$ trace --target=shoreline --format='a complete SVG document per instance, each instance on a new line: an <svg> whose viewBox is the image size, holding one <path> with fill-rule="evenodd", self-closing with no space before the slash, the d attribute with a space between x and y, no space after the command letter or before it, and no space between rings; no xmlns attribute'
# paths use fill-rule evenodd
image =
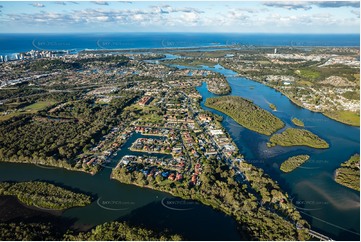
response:
<svg viewBox="0 0 361 242"><path fill-rule="evenodd" d="M236 72L238 77L246 78L247 79L261 84L269 87L279 92L283 95L287 97L292 103L301 108L303 108L310 111L315 113L319 113L325 116L326 117L343 124L348 125L354 127L359 127L360 129L360 123L359 125L355 125L347 122L345 121L340 120L335 117L331 116L325 112L315 110L305 107L297 101L281 90L273 86L261 81L257 80L257 78L255 78L245 75L243 75L237 71L231 68L226 68L235 72Z"/></svg>

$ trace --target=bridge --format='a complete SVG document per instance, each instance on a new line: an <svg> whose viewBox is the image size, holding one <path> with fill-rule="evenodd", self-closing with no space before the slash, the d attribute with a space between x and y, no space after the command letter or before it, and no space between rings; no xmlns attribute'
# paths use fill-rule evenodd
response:
<svg viewBox="0 0 361 242"><path fill-rule="evenodd" d="M321 241L333 241L332 239L324 235L313 230L309 230L309 234L311 237L319 239Z"/></svg>

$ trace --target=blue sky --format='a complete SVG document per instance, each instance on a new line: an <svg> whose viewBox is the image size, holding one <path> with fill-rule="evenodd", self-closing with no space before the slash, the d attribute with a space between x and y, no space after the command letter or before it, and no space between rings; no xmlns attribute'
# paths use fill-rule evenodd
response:
<svg viewBox="0 0 361 242"><path fill-rule="evenodd" d="M12 2L0 1L0 32L9 33L94 32L226 32L249 33L359 33L360 25L360 4L356 1L256 1L203 1L199 2L187 1L180 2L176 1L137 1L127 2L123 1L61 2L38 1Z"/></svg>

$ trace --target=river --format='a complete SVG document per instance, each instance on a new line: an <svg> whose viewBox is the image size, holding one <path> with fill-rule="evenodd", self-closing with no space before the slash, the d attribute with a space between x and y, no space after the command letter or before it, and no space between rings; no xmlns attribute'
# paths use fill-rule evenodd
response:
<svg viewBox="0 0 361 242"><path fill-rule="evenodd" d="M39 166L28 164L0 163L0 181L22 181L37 180L46 181L68 188L74 189L93 194L97 197L94 202L88 206L69 209L64 212L61 216L76 221L74 227L80 229L89 228L95 225L115 220L127 221L134 225L144 225L144 227L159 230L163 230L167 229L172 233L180 234L185 240L240 240L242 239L237 230L237 224L232 218L223 214L222 212L216 211L211 208L193 201L187 201L173 197L169 194L149 189L121 183L115 180L110 179L111 170L124 155L129 154L136 155L140 152L133 152L128 149L137 138L144 137L159 139L161 137L151 136L146 136L136 133L132 135L113 159L111 163L94 176L86 173L66 170L57 168ZM154 156L165 157L168 155L154 154L148 154Z"/></svg>
<svg viewBox="0 0 361 242"><path fill-rule="evenodd" d="M225 75L232 89L231 95L238 96L251 100L257 105L279 117L287 126L279 132L289 127L296 127L290 120L295 117L305 122L305 128L320 136L330 144L330 148L321 150L304 147L278 147L268 148L266 144L270 137L249 130L241 126L225 114L204 106L205 98L217 96L208 91L205 83L197 89L203 97L201 104L203 108L224 117L222 124L232 137L247 161L262 169L280 184L281 188L287 192L303 217L311 224L313 229L327 235L336 240L359 240L360 226L360 194L356 191L337 184L333 179L335 169L352 155L359 152L360 146L360 127L354 127L340 123L329 118L320 113L316 113L300 107L294 104L283 94L269 87L257 82L239 76L234 72L217 65L213 67L196 68L215 71ZM292 155L307 154L311 156L309 161L291 173L284 173L280 171L279 167L282 162ZM269 106L269 102L277 106L277 111L273 111Z"/></svg>
<svg viewBox="0 0 361 242"><path fill-rule="evenodd" d="M303 147L279 147L267 148L266 143L269 137L249 130L239 125L229 117L219 112L204 106L205 99L216 95L208 92L205 84L197 88L203 98L201 105L204 109L209 110L224 117L222 124L234 140L247 161L262 169L279 183L282 189L287 192L306 220L308 220L314 230L321 232L336 240L359 240L360 226L359 211L359 193L338 184L333 180L334 170L352 155L359 152L360 136L360 131L358 127L348 126L330 119L319 113L315 113L295 105L285 96L271 88L257 82L236 76L236 73L218 65L213 68L204 66L197 69L203 69L215 71L225 75L232 89L231 95L240 96L251 100L256 104L274 114L286 123L286 127L294 127L291 118L296 117L305 123L305 128L313 132L330 143L330 149L320 150ZM133 141L142 135L134 134L122 148L109 166L94 176L84 173L55 168L47 168L26 164L0 163L0 181L17 181L42 180L90 193L96 196L96 200L90 206L68 209L61 216L76 220L76 227L92 226L117 219L129 221L134 224L142 224L149 228L162 229L168 229L172 232L181 234L186 240L242 240L237 231L235 221L221 213L210 208L190 201L182 201L182 207L174 207L175 202L170 206L164 206L166 199L176 199L168 194L121 183L109 179L111 170L124 154L132 154L128 149ZM279 170L280 163L289 157L298 154L307 154L311 156L310 161L300 167L291 173L285 174ZM272 111L267 104L274 103L277 108L277 112Z"/></svg>

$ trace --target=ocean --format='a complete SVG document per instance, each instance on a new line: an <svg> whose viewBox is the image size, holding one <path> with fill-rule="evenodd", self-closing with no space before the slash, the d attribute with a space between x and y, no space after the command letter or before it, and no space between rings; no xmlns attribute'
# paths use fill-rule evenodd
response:
<svg viewBox="0 0 361 242"><path fill-rule="evenodd" d="M292 47L303 46L345 46L349 47L354 46L360 46L360 34L258 34L214 33L107 33L109 34L101 33L71 34L67 33L65 34L0 34L0 55L9 55L9 57L15 54L32 50L67 50L80 51L86 49L128 49L151 48L180 48L201 47L224 46L229 45L252 46L288 46Z"/></svg>

